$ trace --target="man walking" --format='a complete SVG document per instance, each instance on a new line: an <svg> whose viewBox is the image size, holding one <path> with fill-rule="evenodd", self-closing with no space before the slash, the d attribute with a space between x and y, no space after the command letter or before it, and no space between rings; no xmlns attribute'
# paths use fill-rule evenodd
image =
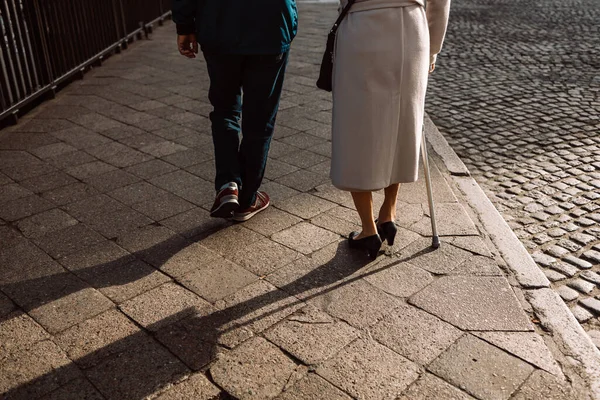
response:
<svg viewBox="0 0 600 400"><path fill-rule="evenodd" d="M173 0L173 18L177 27L179 53L189 58L195 58L200 47L207 63L210 80L209 99L214 109L210 116L215 153L216 171L215 185L217 193L211 212L212 217L232 218L237 221L246 221L269 206L269 195L258 190L262 182L278 109L291 42L297 33L297 13L295 0Z"/></svg>

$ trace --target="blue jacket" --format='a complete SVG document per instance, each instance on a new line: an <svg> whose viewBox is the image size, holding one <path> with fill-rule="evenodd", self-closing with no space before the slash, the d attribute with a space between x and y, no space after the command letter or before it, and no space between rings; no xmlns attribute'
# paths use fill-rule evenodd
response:
<svg viewBox="0 0 600 400"><path fill-rule="evenodd" d="M178 34L188 34L195 33L198 42L204 52L219 54L280 54L289 50L291 43L297 32L298 18L295 0L173 0L172 7L174 21L177 25Z"/></svg>

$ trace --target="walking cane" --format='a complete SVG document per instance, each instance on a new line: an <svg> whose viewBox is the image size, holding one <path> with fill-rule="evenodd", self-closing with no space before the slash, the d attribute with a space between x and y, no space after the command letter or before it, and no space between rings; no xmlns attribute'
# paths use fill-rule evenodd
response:
<svg viewBox="0 0 600 400"><path fill-rule="evenodd" d="M440 247L440 242L437 230L436 218L435 217L434 202L433 198L431 181L429 165L429 161L425 136L425 131L423 125L423 131L421 147L421 152L423 162L427 193L432 227L432 247L436 249Z"/></svg>

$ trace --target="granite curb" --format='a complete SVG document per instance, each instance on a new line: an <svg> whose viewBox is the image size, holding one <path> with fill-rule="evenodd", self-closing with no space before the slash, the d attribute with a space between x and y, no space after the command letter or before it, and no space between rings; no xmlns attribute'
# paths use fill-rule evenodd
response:
<svg viewBox="0 0 600 400"><path fill-rule="evenodd" d="M469 172L466 167L428 116L425 120L425 134L429 144L449 172L452 179L464 197L499 253L506 263L518 286L525 291L525 297L542 326L551 336L561 353L564 354L576 373L589 385L593 398L600 399L600 352L557 293L550 289L550 283L504 219Z"/></svg>

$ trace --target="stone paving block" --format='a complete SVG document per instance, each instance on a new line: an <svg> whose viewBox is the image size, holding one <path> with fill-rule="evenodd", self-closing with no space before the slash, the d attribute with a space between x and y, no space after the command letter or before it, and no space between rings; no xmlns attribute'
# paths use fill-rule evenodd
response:
<svg viewBox="0 0 600 400"><path fill-rule="evenodd" d="M274 180L281 184L292 188L301 192L307 192L329 180L329 177L318 173L302 169L280 177Z"/></svg>
<svg viewBox="0 0 600 400"><path fill-rule="evenodd" d="M308 168L315 165L328 160L327 157L305 150L295 150L283 156L277 158L281 161L302 168Z"/></svg>
<svg viewBox="0 0 600 400"><path fill-rule="evenodd" d="M75 127L76 125L64 119L30 119L26 121L28 122L23 121L15 127L17 132L24 132L45 133Z"/></svg>
<svg viewBox="0 0 600 400"><path fill-rule="evenodd" d="M0 284L2 285L23 283L30 280L34 281L39 278L65 271L49 256L28 240L19 238L11 242L7 242L12 246L4 249L0 247L0 264L2 267L0 270Z"/></svg>
<svg viewBox="0 0 600 400"><path fill-rule="evenodd" d="M205 237L211 233L215 232L228 226L231 224L229 221L222 219L211 218L208 211L200 208L195 208L188 211L160 221L161 224L187 238L200 237ZM251 221L253 221L263 215L266 211L254 217Z"/></svg>
<svg viewBox="0 0 600 400"><path fill-rule="evenodd" d="M76 178L82 180L107 173L116 170L116 167L101 161L91 161L66 168L65 171Z"/></svg>
<svg viewBox="0 0 600 400"><path fill-rule="evenodd" d="M48 173L57 171L55 167L51 164L45 162L37 161L23 165L10 167L1 169L4 173L15 181L19 182L40 176Z"/></svg>
<svg viewBox="0 0 600 400"><path fill-rule="evenodd" d="M28 315L17 311L2 318L0 324L0 355L5 356L9 354L28 349L31 345L44 340L50 339L50 335Z"/></svg>
<svg viewBox="0 0 600 400"><path fill-rule="evenodd" d="M30 293L27 297L23 295L16 301L21 304L29 314L33 318L49 332L54 333L59 332L100 313L114 306L110 301L99 292L91 288L71 274L64 273L47 277L28 284L23 284L21 290L26 291L38 290L36 294Z"/></svg>
<svg viewBox="0 0 600 400"><path fill-rule="evenodd" d="M350 192L342 191L336 188L331 184L324 184L315 188L314 195L316 196L345 207L354 209L354 205ZM422 209L419 207L420 211Z"/></svg>
<svg viewBox="0 0 600 400"><path fill-rule="evenodd" d="M61 171L43 175L25 180L20 183L26 188L36 193L40 193L59 188L68 185L70 185L77 182L77 180L69 175Z"/></svg>
<svg viewBox="0 0 600 400"><path fill-rule="evenodd" d="M171 154L162 158L163 160L181 168L185 168L208 161L212 160L213 156L203 152L193 149L187 149L189 150L180 151L176 153Z"/></svg>
<svg viewBox="0 0 600 400"><path fill-rule="evenodd" d="M143 181L128 185L109 192L108 195L113 198L127 205L133 205L133 204L151 200L154 198L169 193L147 182Z"/></svg>
<svg viewBox="0 0 600 400"><path fill-rule="evenodd" d="M432 374L425 373L414 383L408 389L398 400L425 400L434 399L457 400L473 400L474 398Z"/></svg>
<svg viewBox="0 0 600 400"><path fill-rule="evenodd" d="M125 207L107 214L97 214L86 217L82 220L93 229L108 239L114 239L122 235L141 227L152 224L154 222L142 214L128 207Z"/></svg>
<svg viewBox="0 0 600 400"><path fill-rule="evenodd" d="M386 315L390 314L395 308L400 306L403 302L368 283L362 280L350 283L346 283L336 288L326 291L322 294L309 300L309 303L333 316L341 319L358 328L365 328L374 324Z"/></svg>
<svg viewBox="0 0 600 400"><path fill-rule="evenodd" d="M300 256L297 252L268 239L263 239L251 244L243 247L233 253L225 256L239 265L259 276L265 276L290 263Z"/></svg>
<svg viewBox="0 0 600 400"><path fill-rule="evenodd" d="M582 307L578 305L575 305L571 310L571 311L575 317L578 321L578 322L582 324L590 320L594 316L589 311Z"/></svg>
<svg viewBox="0 0 600 400"><path fill-rule="evenodd" d="M304 219L309 219L314 217L335 207L336 207L336 204L312 195L304 193L285 200L277 204L277 207L292 214Z"/></svg>
<svg viewBox="0 0 600 400"><path fill-rule="evenodd" d="M88 282L103 294L117 304L121 303L147 291L159 286L171 280L169 277L146 264L142 261L138 260L125 265L119 266L112 265L102 268L103 272L93 277L88 278Z"/></svg>
<svg viewBox="0 0 600 400"><path fill-rule="evenodd" d="M137 164L129 167L124 170L131 173L143 179L148 179L160 176L177 170L177 167L161 160L156 159Z"/></svg>
<svg viewBox="0 0 600 400"><path fill-rule="evenodd" d="M433 280L432 274L420 268L415 267L409 263L402 262L393 258L388 261L378 264L366 275L365 280L382 290L392 295L400 297L409 297L429 285Z"/></svg>
<svg viewBox="0 0 600 400"><path fill-rule="evenodd" d="M75 183L73 184L50 190L42 194L43 198L50 201L59 206L63 206L67 204L77 202L99 194L97 190L87 184L81 183Z"/></svg>
<svg viewBox="0 0 600 400"><path fill-rule="evenodd" d="M555 261L549 265L549 267L560 273L564 275L564 276L571 277L575 276L579 271L577 268L570 264L565 263L561 261Z"/></svg>
<svg viewBox="0 0 600 400"><path fill-rule="evenodd" d="M371 328L371 333L376 340L407 358L421 365L427 365L437 357L461 336L463 332L427 313L408 305L401 305Z"/></svg>
<svg viewBox="0 0 600 400"><path fill-rule="evenodd" d="M216 360L224 350L216 343L220 340L221 334L230 335L226 330L227 321L222 319L218 311L211 308L205 308L189 317L167 326L156 332L155 338L164 345L190 368L196 371L200 370ZM254 335L248 330L244 330L238 338L238 343L248 339Z"/></svg>
<svg viewBox="0 0 600 400"><path fill-rule="evenodd" d="M151 155L158 158L164 157L170 155L187 150L188 148L180 144L170 141L160 141L162 142L153 143L140 147L139 150L143 152Z"/></svg>
<svg viewBox="0 0 600 400"><path fill-rule="evenodd" d="M500 348L525 361L558 377L563 377L562 372L554 357L544 342L543 338L538 334L534 332L475 332L474 335Z"/></svg>
<svg viewBox="0 0 600 400"><path fill-rule="evenodd" d="M121 209L124 208L123 204L115 200L104 194L94 196L85 198L79 201L75 202L63 207L64 210L76 218L82 221L92 216L100 214L108 214Z"/></svg>
<svg viewBox="0 0 600 400"><path fill-rule="evenodd" d="M471 258L471 254L465 251L451 245L444 245L437 249L431 248L431 238L419 238L400 251L401 257L408 260L413 265L419 267L435 274L446 274L451 272L460 265L466 262Z"/></svg>
<svg viewBox="0 0 600 400"><path fill-rule="evenodd" d="M41 398L41 400L103 400L104 398L88 380L84 378L80 378L69 382L63 386L49 394Z"/></svg>
<svg viewBox="0 0 600 400"><path fill-rule="evenodd" d="M344 347L357 338L359 332L344 322L336 320L327 314L311 306L307 306L293 314L269 330L265 332L265 337L307 365L315 365L332 357Z"/></svg>
<svg viewBox="0 0 600 400"><path fill-rule="evenodd" d="M189 369L180 361L163 347L154 341L141 340L133 345L126 351L103 361L85 372L87 377L102 394L106 399L145 398L158 392L166 386L178 381L189 373Z"/></svg>
<svg viewBox="0 0 600 400"><path fill-rule="evenodd" d="M200 372L189 377L185 380L175 385L167 391L159 396L156 400L181 400L185 399L206 400L210 400L218 398L223 391L209 381L205 375Z"/></svg>
<svg viewBox="0 0 600 400"><path fill-rule="evenodd" d="M314 252L338 240L339 239L339 235L323 229L308 223L301 223L271 236L273 240L306 255Z"/></svg>
<svg viewBox="0 0 600 400"><path fill-rule="evenodd" d="M493 254L481 238L477 237L467 236L458 236L451 238L445 239L445 241L449 241L451 243L456 247L460 248L485 257L492 258Z"/></svg>
<svg viewBox="0 0 600 400"><path fill-rule="evenodd" d="M31 151L43 146L46 146L58 142L58 140L50 135L37 132L9 132L5 131L1 137L0 135L0 150L27 150Z"/></svg>
<svg viewBox="0 0 600 400"><path fill-rule="evenodd" d="M211 374L216 383L232 395L242 400L272 398L278 395L283 389L298 366L276 347L262 338L254 338L221 357L210 369Z"/></svg>
<svg viewBox="0 0 600 400"><path fill-rule="evenodd" d="M517 331L529 331L533 329L526 315L523 311L510 286L504 277L476 277L448 276L439 279L411 298L409 302L464 330Z"/></svg>
<svg viewBox="0 0 600 400"><path fill-rule="evenodd" d="M413 382L418 378L418 366L384 346L372 340L366 339L358 339L344 349L334 358L321 365L317 370L318 374L356 398L371 399L396 398Z"/></svg>
<svg viewBox="0 0 600 400"><path fill-rule="evenodd" d="M89 280L101 275L114 268L125 265L134 261L135 257L112 241L105 240L97 244L93 245L75 253L72 253L58 260L63 266L80 277L85 280Z"/></svg>
<svg viewBox="0 0 600 400"><path fill-rule="evenodd" d="M49 233L61 230L78 224L78 221L60 209L53 209L22 220L16 224L25 237L31 238L43 236Z"/></svg>
<svg viewBox="0 0 600 400"><path fill-rule="evenodd" d="M147 329L155 331L169 324L173 323L194 313L198 310L211 305L190 291L180 286L173 283L167 283L163 285L142 294L121 304L119 307L123 312Z"/></svg>
<svg viewBox="0 0 600 400"><path fill-rule="evenodd" d="M566 284L570 287L584 294L588 294L592 292L592 291L595 287L595 284L581 279L576 279Z"/></svg>
<svg viewBox="0 0 600 400"><path fill-rule="evenodd" d="M595 314L600 314L600 300L599 300L592 298L585 298L579 300L579 304L583 306L591 311Z"/></svg>
<svg viewBox="0 0 600 400"><path fill-rule="evenodd" d="M32 195L5 202L4 202L0 208L0 218L9 222L13 222L26 217L48 210L54 207L52 203L37 195Z"/></svg>
<svg viewBox="0 0 600 400"><path fill-rule="evenodd" d="M82 375L79 369L71 362L60 348L51 341L47 340L32 345L28 348L19 352L3 355L3 361L0 365L0 392L8 398L21 399L27 399L38 398L51 392L70 381Z"/></svg>
<svg viewBox="0 0 600 400"><path fill-rule="evenodd" d="M150 180L151 183L157 186L173 193L197 205L201 206L214 200L214 185L207 181L199 178L185 171L179 170Z"/></svg>
<svg viewBox="0 0 600 400"><path fill-rule="evenodd" d="M468 392L477 398L494 399L508 399L532 373L534 368L522 361L485 342L470 335L466 335L454 344L429 366L429 370L450 383Z"/></svg>
<svg viewBox="0 0 600 400"><path fill-rule="evenodd" d="M316 400L320 399L341 400L350 400L351 398L345 393L314 373L309 373L302 379L295 383L292 387L288 388L275 399L281 400Z"/></svg>
<svg viewBox="0 0 600 400"><path fill-rule="evenodd" d="M475 256L466 260L466 261L450 272L451 275L483 276L503 276L502 270L498 266L497 262L493 259L479 256Z"/></svg>
<svg viewBox="0 0 600 400"><path fill-rule="evenodd" d="M206 161L201 163L186 167L185 170L190 173L209 182L214 181L216 174L215 163L214 159L209 161Z"/></svg>
<svg viewBox="0 0 600 400"><path fill-rule="evenodd" d="M265 173L265 178L270 180L274 180L281 177L289 174L298 170L300 168L280 161L278 160L269 158L267 162Z"/></svg>
<svg viewBox="0 0 600 400"><path fill-rule="evenodd" d="M590 250L583 253L583 257L589 260L590 260L590 262L598 264L599 262L600 264L600 251L592 250Z"/></svg>
<svg viewBox="0 0 600 400"><path fill-rule="evenodd" d="M10 168L16 166L26 165L26 164L39 162L39 160L35 157L29 153L24 151L2 151L2 157L0 160L0 169Z"/></svg>
<svg viewBox="0 0 600 400"><path fill-rule="evenodd" d="M577 299L579 297L579 293L575 290L567 286L562 285L564 286L560 286L556 291L566 303L567 302Z"/></svg>
<svg viewBox="0 0 600 400"><path fill-rule="evenodd" d="M83 151L77 151L45 159L50 163L56 167L67 172L68 169L73 169L77 171L82 171L74 167L78 166L82 166L82 165L96 161L94 157L87 153ZM82 169L85 171L89 172L90 167L86 167Z"/></svg>
<svg viewBox="0 0 600 400"><path fill-rule="evenodd" d="M444 236L450 236L471 235L478 236L479 232L466 212L461 204L457 203L436 203L435 207L436 219L439 235ZM413 225L408 228L422 235L431 235L431 222L429 216L429 211L428 206L424 206L424 214L427 216Z"/></svg>
<svg viewBox="0 0 600 400"><path fill-rule="evenodd" d="M597 285L600 285L600 276L597 272L591 271L584 271L580 273L580 277L584 279Z"/></svg>
<svg viewBox="0 0 600 400"><path fill-rule="evenodd" d="M12 312L16 309L16 306L12 302L10 299L0 292L0 319L4 319L4 317Z"/></svg>
<svg viewBox="0 0 600 400"><path fill-rule="evenodd" d="M528 400L539 399L556 400L583 399L587 398L587 394L583 393L577 393L570 388L567 382L562 379L558 378L543 371L539 370L533 372L528 379L515 394L511 399L518 400Z"/></svg>
<svg viewBox="0 0 600 400"><path fill-rule="evenodd" d="M131 252L135 252L137 257L159 269L174 256L191 244L191 242L164 227L153 225L147 225L128 232L120 236L117 240L118 244Z"/></svg>
<svg viewBox="0 0 600 400"><path fill-rule="evenodd" d="M263 235L269 237L273 234L290 227L302 221L300 218L274 207L269 207L268 209L258 214L248 221L244 223L244 227L250 229Z"/></svg>
<svg viewBox="0 0 600 400"><path fill-rule="evenodd" d="M136 346L142 341L152 340L123 314L117 310L112 309L80 323L54 336L54 340L67 354L70 359L83 368L89 368L112 356L129 351L132 346Z"/></svg>
<svg viewBox="0 0 600 400"><path fill-rule="evenodd" d="M231 254L242 247L244 247L263 239L263 236L242 226L242 224L237 224L229 226L214 233L201 241L201 244L211 250L225 256Z"/></svg>
<svg viewBox="0 0 600 400"><path fill-rule="evenodd" d="M4 185L14 182L9 177L4 174L0 172L0 185Z"/></svg>
<svg viewBox="0 0 600 400"><path fill-rule="evenodd" d="M232 262L222 258L218 258L213 261L208 262L203 266L196 269L192 272L178 279L181 284L208 301L212 303L234 293L238 290L250 284L258 279L258 277L245 269Z"/></svg>
<svg viewBox="0 0 600 400"><path fill-rule="evenodd" d="M560 281L567 278L566 276L556 271L548 269L544 269L543 271L545 275L551 282L555 282Z"/></svg>
<svg viewBox="0 0 600 400"><path fill-rule="evenodd" d="M260 189L269 194L272 204L278 207L279 203L297 195L301 193L300 192L287 186L278 183L273 181L263 183Z"/></svg>
<svg viewBox="0 0 600 400"><path fill-rule="evenodd" d="M310 223L338 234L338 235L348 237L351 232L355 231L360 232L362 227L358 224L354 224L343 219L335 217L327 213L323 213L311 219Z"/></svg>
<svg viewBox="0 0 600 400"><path fill-rule="evenodd" d="M195 205L171 193L166 193L151 199L141 202L133 205L131 207L156 221L160 221L164 219L181 213L189 210L195 208Z"/></svg>
<svg viewBox="0 0 600 400"><path fill-rule="evenodd" d="M34 239L34 242L51 256L57 259L84 249L85 248L105 240L102 236L83 224L80 223L58 231L56 231Z"/></svg>
<svg viewBox="0 0 600 400"><path fill-rule="evenodd" d="M255 333L260 333L306 305L296 298L266 282L261 280L254 283L226 298L215 303L215 307L220 311L217 316L223 332L218 342L232 348L238 343L240 336L236 330L245 329Z"/></svg>
<svg viewBox="0 0 600 400"><path fill-rule="evenodd" d="M123 170L118 169L100 175L96 175L83 179L83 181L96 189L100 192L107 192L138 182L140 178Z"/></svg>

